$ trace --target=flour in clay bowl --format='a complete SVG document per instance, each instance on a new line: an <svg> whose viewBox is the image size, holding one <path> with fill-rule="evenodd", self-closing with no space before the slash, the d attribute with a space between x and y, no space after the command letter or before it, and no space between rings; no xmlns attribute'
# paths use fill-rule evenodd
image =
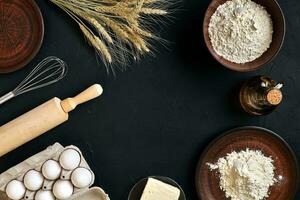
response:
<svg viewBox="0 0 300 200"><path fill-rule="evenodd" d="M231 62L241 64L251 62L262 56L269 48L272 42L273 32L273 23L270 15L264 7L250 0L230 0L219 6L211 18L208 29L209 37L214 50L218 55Z"/></svg>

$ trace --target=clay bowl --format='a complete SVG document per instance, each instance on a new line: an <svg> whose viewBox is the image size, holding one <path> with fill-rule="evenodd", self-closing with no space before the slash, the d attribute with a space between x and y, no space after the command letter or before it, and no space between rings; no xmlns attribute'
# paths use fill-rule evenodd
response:
<svg viewBox="0 0 300 200"><path fill-rule="evenodd" d="M0 3L0 10L1 15L0 22L0 73L8 73L13 72L25 66L32 60L39 50L41 46L43 40L44 32L44 25L42 15L37 5L34 0L2 0Z"/></svg>
<svg viewBox="0 0 300 200"><path fill-rule="evenodd" d="M224 66L232 70L242 72L254 71L260 68L274 59L280 50L282 46L284 40L286 28L285 23L285 19L282 11L279 5L276 0L252 0L255 2L265 7L271 16L273 23L273 28L274 32L273 35L273 39L269 49L260 57L254 61L243 64L239 64L231 62L223 58L217 54L214 50L209 38L208 27L211 17L219 6L225 3L228 0L212 0L212 1L207 10L205 16L203 26L203 32L206 45L208 49L214 58L220 63Z"/></svg>
<svg viewBox="0 0 300 200"><path fill-rule="evenodd" d="M270 157L274 160L275 172L275 176L279 180L269 190L269 197L265 200L293 200L298 187L299 175L299 170L297 160L293 152L289 146L280 136L269 130L257 127L242 127L240 128L229 131L212 141L205 150L200 158L196 171L196 188L198 195L201 200L227 200L223 191L219 187L219 175L217 171L211 171L206 163L216 163L218 159L225 156L233 151L239 151L247 149L258 150L262 151L264 155Z"/></svg>

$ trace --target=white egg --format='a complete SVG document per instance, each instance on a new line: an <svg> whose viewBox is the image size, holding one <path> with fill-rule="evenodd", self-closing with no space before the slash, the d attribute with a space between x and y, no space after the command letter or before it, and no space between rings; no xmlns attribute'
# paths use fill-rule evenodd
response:
<svg viewBox="0 0 300 200"><path fill-rule="evenodd" d="M55 200L55 198L52 192L47 190L40 190L36 193L35 198L35 200Z"/></svg>
<svg viewBox="0 0 300 200"><path fill-rule="evenodd" d="M42 187L44 179L43 174L35 170L31 170L27 172L24 177L24 184L27 189L33 191L39 190Z"/></svg>
<svg viewBox="0 0 300 200"><path fill-rule="evenodd" d="M73 186L70 181L64 180L59 180L54 184L53 188L53 192L54 196L58 199L66 199L72 196L74 188L73 187Z"/></svg>
<svg viewBox="0 0 300 200"><path fill-rule="evenodd" d="M21 181L15 180L13 180L7 184L6 189L6 193L9 198L13 200L19 200L23 198L25 194L26 190L26 189L24 185Z"/></svg>
<svg viewBox="0 0 300 200"><path fill-rule="evenodd" d="M73 170L79 166L81 159L80 153L77 150L73 149L67 149L61 154L59 160L60 164L64 169L69 170Z"/></svg>
<svg viewBox="0 0 300 200"><path fill-rule="evenodd" d="M60 165L57 161L51 160L49 160L45 162L42 167L42 173L45 178L49 180L54 180L58 179L60 175L62 170Z"/></svg>
<svg viewBox="0 0 300 200"><path fill-rule="evenodd" d="M71 180L74 186L78 188L83 188L87 187L91 184L93 177L92 172L89 170L85 168L78 168L73 171L71 176Z"/></svg>

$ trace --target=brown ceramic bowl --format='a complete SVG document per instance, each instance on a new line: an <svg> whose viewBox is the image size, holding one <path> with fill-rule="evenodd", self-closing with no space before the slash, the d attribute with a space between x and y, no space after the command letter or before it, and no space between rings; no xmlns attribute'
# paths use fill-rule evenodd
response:
<svg viewBox="0 0 300 200"><path fill-rule="evenodd" d="M43 40L44 32L44 25L42 15L37 5L34 0L0 0L0 12L1 16L0 21L0 73L7 73L15 71L23 67L31 61L40 49Z"/></svg>
<svg viewBox="0 0 300 200"><path fill-rule="evenodd" d="M225 3L228 0L212 0L212 1L207 10L205 16L203 26L203 31L205 42L209 51L216 60L224 66L232 70L236 71L245 72L252 71L256 70L260 68L274 59L280 50L282 46L284 40L286 27L285 26L285 19L282 11L277 1L275 0L252 0L255 2L265 7L272 18L273 24L273 28L274 32L273 35L273 39L269 49L260 57L253 61L243 64L239 64L231 62L218 55L214 50L209 37L208 28L210 21L211 17L219 6Z"/></svg>
<svg viewBox="0 0 300 200"><path fill-rule="evenodd" d="M265 200L293 200L298 187L299 171L296 158L293 152L286 142L279 136L273 132L263 128L255 127L244 127L232 130L219 137L210 143L202 155L199 161L196 172L196 188L198 196L201 200L226 200L225 194L219 187L219 175L216 171L212 171L208 168L207 163L216 163L218 159L225 156L233 151L239 151L244 150L247 148L255 150L261 150L264 154L264 155L272 157L274 161L275 171L275 176L282 176L282 178L273 186L269 189L269 197Z"/></svg>

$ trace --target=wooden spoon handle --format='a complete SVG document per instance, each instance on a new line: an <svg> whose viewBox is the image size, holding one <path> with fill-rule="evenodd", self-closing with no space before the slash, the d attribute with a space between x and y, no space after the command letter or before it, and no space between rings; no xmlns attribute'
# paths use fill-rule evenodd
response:
<svg viewBox="0 0 300 200"><path fill-rule="evenodd" d="M61 105L64 111L67 113L73 110L77 107L77 105L84 103L93 99L99 96L103 93L103 91L102 87L98 84L95 84L90 87L76 96L76 97L64 99L61 103Z"/></svg>

